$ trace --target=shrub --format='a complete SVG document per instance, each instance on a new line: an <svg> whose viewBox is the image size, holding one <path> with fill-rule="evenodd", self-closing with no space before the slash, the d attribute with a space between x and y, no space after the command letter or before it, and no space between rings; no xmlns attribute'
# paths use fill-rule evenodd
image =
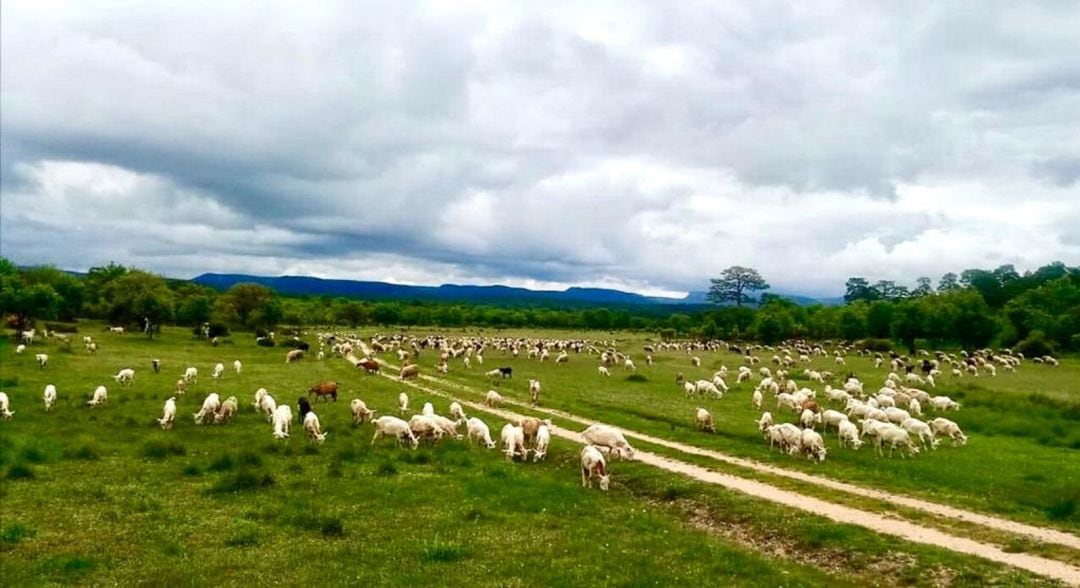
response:
<svg viewBox="0 0 1080 588"><path fill-rule="evenodd" d="M45 327L49 332L68 333L77 333L78 331L76 324L72 323L46 322Z"/></svg>
<svg viewBox="0 0 1080 588"><path fill-rule="evenodd" d="M228 337L230 334L229 328L223 323L217 322L213 322L209 324L209 338L220 337Z"/></svg>
<svg viewBox="0 0 1080 588"><path fill-rule="evenodd" d="M871 338L858 342L858 347L861 349L876 352L888 353L892 351L892 341L888 339L876 338Z"/></svg>
<svg viewBox="0 0 1080 588"><path fill-rule="evenodd" d="M271 339L267 338L261 338L256 340L257 346L266 347L275 347L275 341Z"/></svg>
<svg viewBox="0 0 1080 588"><path fill-rule="evenodd" d="M431 541L425 543L423 550L423 558L429 561L444 562L453 562L464 558L466 554L465 548L460 544L455 542L445 541L437 538Z"/></svg>
<svg viewBox="0 0 1080 588"><path fill-rule="evenodd" d="M16 523L5 527L0 533L0 542L15 544L25 539L36 537L36 530L28 528Z"/></svg>
<svg viewBox="0 0 1080 588"><path fill-rule="evenodd" d="M1030 332L1028 337L1014 347L1015 352L1023 353L1025 357L1040 357L1046 355L1054 355L1055 350L1052 344L1048 341L1044 332L1037 330Z"/></svg>
<svg viewBox="0 0 1080 588"><path fill-rule="evenodd" d="M171 456L183 456L186 452L185 448L181 445L174 442L150 441L143 445L142 454L144 458L152 460L163 460Z"/></svg>
<svg viewBox="0 0 1080 588"><path fill-rule="evenodd" d="M35 478L35 475L30 466L20 463L16 463L7 472L6 477L8 480L31 479Z"/></svg>
<svg viewBox="0 0 1080 588"><path fill-rule="evenodd" d="M225 475L214 484L210 489L211 493L233 493L249 491L254 491L270 487L275 484L275 479L269 473L252 470L241 470L241 471Z"/></svg>

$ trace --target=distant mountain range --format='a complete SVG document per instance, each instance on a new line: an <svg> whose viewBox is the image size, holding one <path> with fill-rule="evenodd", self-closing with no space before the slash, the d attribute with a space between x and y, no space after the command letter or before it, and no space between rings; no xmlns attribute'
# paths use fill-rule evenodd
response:
<svg viewBox="0 0 1080 588"><path fill-rule="evenodd" d="M192 282L219 290L225 290L238 283L258 283L286 295L310 295L372 299L400 299L584 306L603 305L619 306L630 305L679 305L702 306L708 304L705 291L695 291L682 298L653 297L611 289L572 287L562 291L536 290L498 285L486 286L445 284L440 286L413 286L374 281L361 281L294 276L269 277L238 274L222 274L206 273L192 279ZM828 305L843 304L843 299L830 298L820 299L798 295L778 294L802 305L819 303Z"/></svg>

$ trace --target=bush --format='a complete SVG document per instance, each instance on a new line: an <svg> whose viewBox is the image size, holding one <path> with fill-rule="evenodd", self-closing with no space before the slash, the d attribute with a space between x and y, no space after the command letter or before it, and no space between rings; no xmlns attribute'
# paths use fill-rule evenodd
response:
<svg viewBox="0 0 1080 588"><path fill-rule="evenodd" d="M49 332L66 333L76 333L79 331L75 323L46 322L45 327Z"/></svg>
<svg viewBox="0 0 1080 588"><path fill-rule="evenodd" d="M893 348L892 341L888 339L876 338L869 338L857 343L860 349L869 351L886 353L891 352Z"/></svg>
<svg viewBox="0 0 1080 588"><path fill-rule="evenodd" d="M226 337L230 335L229 328L225 324L218 322L214 322L209 324L209 338L220 337Z"/></svg>
<svg viewBox="0 0 1080 588"><path fill-rule="evenodd" d="M265 337L257 339L256 344L261 347L275 347L275 341L268 338Z"/></svg>
<svg viewBox="0 0 1080 588"><path fill-rule="evenodd" d="M142 454L144 458L155 460L163 460L171 456L183 456L186 452L185 448L180 444L173 442L151 441L143 446Z"/></svg>
<svg viewBox="0 0 1080 588"><path fill-rule="evenodd" d="M1014 351L1021 353L1026 357L1040 357L1046 355L1054 355L1055 351L1054 347L1047 339L1045 334L1041 331L1035 330L1030 333L1028 337L1019 343L1014 347Z"/></svg>

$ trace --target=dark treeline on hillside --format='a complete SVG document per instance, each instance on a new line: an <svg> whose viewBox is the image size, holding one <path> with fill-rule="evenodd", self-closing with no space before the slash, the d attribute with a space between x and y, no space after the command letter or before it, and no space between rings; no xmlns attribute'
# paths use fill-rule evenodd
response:
<svg viewBox="0 0 1080 588"><path fill-rule="evenodd" d="M656 331L660 337L704 337L772 343L795 337L817 339L892 340L912 349L917 344L974 348L993 344L1019 347L1038 354L1080 349L1080 269L1057 262L1021 276L1009 265L993 270L968 270L959 275L946 274L935 291L929 279L920 278L917 287L910 290L887 281L871 285L863 278L849 279L844 307L801 306L777 296L764 295L756 306L723 306L694 311L676 305L574 308L522 307L424 301L364 301L346 298L283 296L260 284L237 284L222 292L187 281L166 279L144 271L113 264L93 268L84 276L77 276L49 267L22 269L0 257L0 311L11 328L25 329L42 320L70 323L79 318L94 318L141 331L147 319L154 325L172 324L196 328L208 322L216 335L235 330L270 330L280 326L333 325L353 327L371 325L508 328L515 327Z"/></svg>

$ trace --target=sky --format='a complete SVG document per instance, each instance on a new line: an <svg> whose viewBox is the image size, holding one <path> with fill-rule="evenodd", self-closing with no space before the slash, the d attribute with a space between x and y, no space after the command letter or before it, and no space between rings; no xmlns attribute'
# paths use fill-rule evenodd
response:
<svg viewBox="0 0 1080 588"><path fill-rule="evenodd" d="M915 278L1012 263L1022 272L1056 260L1080 264L1080 5L1073 2L473 2L77 2L5 0L0 7L0 254L21 264L51 264L76 271L113 261L184 279L206 272L304 275L413 284L492 283L550 289L582 284L667 296L702 289L731 264L756 267L777 292L838 295L851 275L914 284Z"/></svg>

